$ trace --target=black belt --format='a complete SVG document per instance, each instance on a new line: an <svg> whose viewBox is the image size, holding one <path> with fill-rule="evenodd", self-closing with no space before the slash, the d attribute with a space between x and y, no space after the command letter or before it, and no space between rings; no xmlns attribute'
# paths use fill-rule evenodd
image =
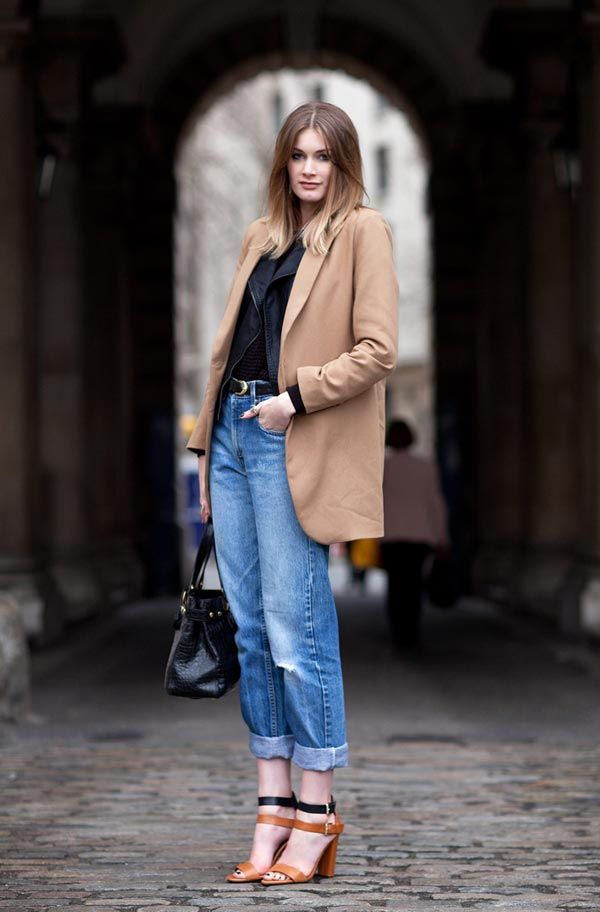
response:
<svg viewBox="0 0 600 912"><path fill-rule="evenodd" d="M249 389L249 381L239 380L235 378L231 378L225 386L225 392L240 395L248 394ZM274 395L278 395L278 391L270 381L266 380L254 380L257 395L269 392Z"/></svg>

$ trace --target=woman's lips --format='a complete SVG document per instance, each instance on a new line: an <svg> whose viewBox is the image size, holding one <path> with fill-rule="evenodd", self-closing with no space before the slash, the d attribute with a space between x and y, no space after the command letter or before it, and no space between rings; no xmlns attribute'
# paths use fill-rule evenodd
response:
<svg viewBox="0 0 600 912"><path fill-rule="evenodd" d="M309 188L313 188L319 186L319 184L314 182L300 182L302 186Z"/></svg>

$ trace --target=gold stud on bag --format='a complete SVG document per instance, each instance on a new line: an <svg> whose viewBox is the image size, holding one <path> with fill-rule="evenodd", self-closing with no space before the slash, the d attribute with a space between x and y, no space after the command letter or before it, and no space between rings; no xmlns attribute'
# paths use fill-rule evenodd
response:
<svg viewBox="0 0 600 912"><path fill-rule="evenodd" d="M176 631L165 671L165 688L170 695L194 698L219 698L233 688L239 679L240 671L235 640L236 625L222 590L207 590L203 588L204 573L214 542L212 520L208 520L196 557L189 586L183 591L181 601L173 625Z"/></svg>

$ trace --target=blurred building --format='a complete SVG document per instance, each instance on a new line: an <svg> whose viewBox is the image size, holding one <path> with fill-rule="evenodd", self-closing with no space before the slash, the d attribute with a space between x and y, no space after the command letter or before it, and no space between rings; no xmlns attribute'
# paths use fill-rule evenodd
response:
<svg viewBox="0 0 600 912"><path fill-rule="evenodd" d="M255 4L234 0L203 8L191 0L118 2L114 0L50 0L0 3L0 260L0 415L0 583L15 595L30 633L42 640L59 635L67 623L139 592L173 591L179 584L175 476L179 447L175 415L173 222L176 210L175 160L190 124L233 86L267 70L324 68L367 80L391 106L408 112L429 164L426 205L431 227L431 300L435 437L451 508L454 546L473 588L519 608L545 612L569 632L600 630L600 400L599 320L600 283L600 0L567 3L407 0L390 3ZM395 149L396 126L376 154L382 176ZM209 314L198 311L199 330L209 333ZM393 206L385 211L397 231L398 219ZM255 213L249 200L242 223ZM414 390L421 388L415 362Z"/></svg>

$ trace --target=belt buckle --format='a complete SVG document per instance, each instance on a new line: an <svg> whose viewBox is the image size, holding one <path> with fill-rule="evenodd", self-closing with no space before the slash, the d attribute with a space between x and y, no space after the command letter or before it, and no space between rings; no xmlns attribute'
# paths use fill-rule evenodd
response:
<svg viewBox="0 0 600 912"><path fill-rule="evenodd" d="M244 380L237 380L235 381L242 384L242 389L238 391L237 389L235 392L236 395L243 395L248 392L249 387L247 382Z"/></svg>

